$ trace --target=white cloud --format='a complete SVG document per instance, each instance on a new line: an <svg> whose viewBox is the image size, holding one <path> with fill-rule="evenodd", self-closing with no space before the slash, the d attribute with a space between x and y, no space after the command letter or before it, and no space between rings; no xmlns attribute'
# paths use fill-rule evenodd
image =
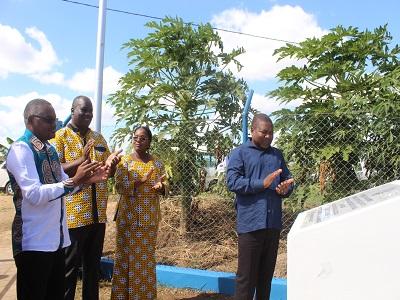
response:
<svg viewBox="0 0 400 300"><path fill-rule="evenodd" d="M58 72L35 74L30 76L35 79L44 84L53 84L67 87L72 90L78 93L94 93L96 88L96 70L93 68L86 68L81 71L76 72L70 79L65 78L65 74ZM116 91L119 87L118 82L120 78L123 74L114 69L112 66L107 66L103 71L103 95L106 96Z"/></svg>
<svg viewBox="0 0 400 300"><path fill-rule="evenodd" d="M292 103L286 104L280 104L276 99L262 95L263 94L254 93L253 96L251 104L252 107L262 113L269 115L273 112L285 108L291 109L296 107L302 103L301 99L290 102Z"/></svg>
<svg viewBox="0 0 400 300"><path fill-rule="evenodd" d="M34 27L27 28L25 31L26 35L39 44L39 48L36 48L15 28L5 25L0 24L0 38L1 42L0 53L0 78L6 78L10 73L25 74L31 74L47 72L51 70L56 65L60 63L58 59L55 51L52 45L48 40L45 34L41 31Z"/></svg>
<svg viewBox="0 0 400 300"><path fill-rule="evenodd" d="M95 69L85 68L84 70L76 73L73 76L69 81L68 79L68 86L73 90L80 92L94 92L95 82Z"/></svg>
<svg viewBox="0 0 400 300"><path fill-rule="evenodd" d="M25 31L26 36L30 38L35 42L39 44L39 47L35 47L15 28L5 25L0 24L0 38L1 42L0 53L0 78L6 79L10 73L24 74L44 84L53 84L67 87L74 91L81 93L94 93L96 86L96 73L94 68L86 68L76 73L68 80L63 73L54 71L54 67L61 64L51 43L43 32L34 27L27 28ZM118 87L118 80L123 74L115 70L112 66L107 66L103 72L103 94L106 95L116 91Z"/></svg>
<svg viewBox="0 0 400 300"><path fill-rule="evenodd" d="M31 75L31 77L37 80L42 83L47 84L55 84L60 85L64 84L65 80L64 79L64 74L59 72L52 72L54 73L35 74Z"/></svg>
<svg viewBox="0 0 400 300"><path fill-rule="evenodd" d="M40 94L36 92L32 92L17 96L8 96L0 97L0 120L2 120L0 127L0 143L4 143L6 136L15 139L22 135L25 127L23 119L23 112L26 105L30 100L37 98L42 98L48 100L53 106L56 112L57 117L61 120L63 120L69 115L71 104L71 100L66 99L56 94Z"/></svg>
<svg viewBox="0 0 400 300"><path fill-rule="evenodd" d="M66 85L71 89L78 92L88 93L89 92L94 92L96 87L96 70L91 68L86 68L82 71L78 72L73 75L71 79L67 80ZM106 95L110 94L114 92L118 89L118 80L123 74L115 70L112 66L109 66L104 69L103 74L103 94Z"/></svg>
<svg viewBox="0 0 400 300"><path fill-rule="evenodd" d="M231 30L288 41L299 42L309 37L320 37L328 32L319 26L314 16L304 11L301 7L287 5L283 6L275 5L269 11L263 10L260 12L256 13L241 9L232 9L226 10L219 14L214 16L211 21L214 26ZM238 47L245 47L246 53L240 56L239 60L244 67L238 75L247 80L263 80L274 78L277 72L284 67L296 63L292 60L283 60L276 63L277 57L273 57L274 50L285 45L285 43L219 31L219 34L223 40L226 51ZM236 73L236 70L231 69Z"/></svg>

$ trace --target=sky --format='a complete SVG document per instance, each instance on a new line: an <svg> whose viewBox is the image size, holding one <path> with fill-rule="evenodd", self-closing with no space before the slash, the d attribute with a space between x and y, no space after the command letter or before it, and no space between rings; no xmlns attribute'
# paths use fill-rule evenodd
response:
<svg viewBox="0 0 400 300"><path fill-rule="evenodd" d="M73 97L80 95L86 95L93 99L96 86L96 49L98 9L61 0L0 0L0 143L6 144L6 137L17 138L23 134L24 127L22 114L26 103L35 98L43 98L51 102L59 119L64 120L69 115ZM361 30L371 30L386 23L393 37L393 46L400 43L400 20L399 15L400 3L396 0L338 0L334 1L318 0L287 1L281 0L204 0L200 1L186 0L151 0L143 1L107 0L107 8L157 17L178 16L187 22L200 23L210 22L214 27L277 39L298 42L311 37L320 37L338 25L357 27ZM277 63L272 54L274 50L285 45L281 42L218 31L227 50L240 46L245 48L246 53L238 57L244 68L236 75L246 80L250 88L254 90L252 106L260 111L269 114L283 106L265 95L278 86L276 75L283 67L290 65L295 62L288 60ZM133 38L143 38L150 32L144 25L152 19L135 15L108 10L106 17L102 122L102 132L108 140L115 126L112 107L106 103L107 95L118 90L118 79L129 70L126 50L121 50L122 44ZM96 6L98 0L75 0L78 2ZM95 127L94 119L91 128Z"/></svg>

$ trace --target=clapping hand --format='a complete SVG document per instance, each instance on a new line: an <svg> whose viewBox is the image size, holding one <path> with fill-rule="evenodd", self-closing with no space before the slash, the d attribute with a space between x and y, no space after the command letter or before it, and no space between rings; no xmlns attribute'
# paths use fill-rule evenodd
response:
<svg viewBox="0 0 400 300"><path fill-rule="evenodd" d="M153 167L155 166L152 166L149 171L145 174L143 176L140 180L140 183L144 183L145 182L149 179L155 168Z"/></svg>
<svg viewBox="0 0 400 300"><path fill-rule="evenodd" d="M294 179L292 178L289 179L284 181L279 184L276 188L276 192L280 195L282 195L282 196L287 194L290 186L294 183Z"/></svg>
<svg viewBox="0 0 400 300"><path fill-rule="evenodd" d="M86 183L90 183L88 184L94 183L103 182L107 180L110 174L110 171L108 167L104 165L99 165L99 167L95 169L92 173L90 177Z"/></svg>
<svg viewBox="0 0 400 300"><path fill-rule="evenodd" d="M152 166L149 171L145 174L139 179L134 182L134 185L137 186L138 186L146 182L150 177L154 170L154 166Z"/></svg>
<svg viewBox="0 0 400 300"><path fill-rule="evenodd" d="M282 173L282 169L279 169L275 171L270 174L266 177L265 178L263 182L264 188L268 188L272 183L275 179L277 177Z"/></svg>
<svg viewBox="0 0 400 300"><path fill-rule="evenodd" d="M164 175L160 176L156 183L152 186L152 189L156 191L162 192L162 191L164 188L163 182L166 177L165 173Z"/></svg>
<svg viewBox="0 0 400 300"><path fill-rule="evenodd" d="M94 144L94 140L92 139L90 139L85 145L83 149L83 161L88 160L90 161L90 151Z"/></svg>
<svg viewBox="0 0 400 300"><path fill-rule="evenodd" d="M275 190L277 194L283 196L287 194L291 185L294 183L294 179L292 178L290 178L278 184L278 185ZM282 169L278 169L270 174L266 177L265 178L263 184L264 182L264 188L268 188L277 177L282 173Z"/></svg>
<svg viewBox="0 0 400 300"><path fill-rule="evenodd" d="M83 163L79 165L75 174L73 178L72 178L75 185L77 185L85 183L91 183L90 178L95 175L97 176L93 178L100 181L104 181L107 177L108 175L102 180L98 180L104 177L104 172L106 172L107 171L102 171L102 164L98 162L91 162L87 158Z"/></svg>
<svg viewBox="0 0 400 300"><path fill-rule="evenodd" d="M116 151L111 154L110 155L107 159L105 163L105 166L109 168L113 168L118 164L121 159L122 155L122 149L117 151Z"/></svg>

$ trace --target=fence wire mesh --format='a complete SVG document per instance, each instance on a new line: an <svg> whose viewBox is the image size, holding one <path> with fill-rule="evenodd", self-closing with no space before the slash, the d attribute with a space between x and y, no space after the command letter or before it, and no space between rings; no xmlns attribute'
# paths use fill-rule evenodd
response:
<svg viewBox="0 0 400 300"><path fill-rule="evenodd" d="M164 162L169 177L170 187L169 196L161 201L162 220L159 226L157 248L157 263L172 265L221 271L235 272L237 264L237 250L236 215L234 205L234 194L227 190L225 176L227 158L229 153L241 141L213 132L206 133L207 141L202 143L200 138L193 139L194 132L180 132L178 139L153 139L152 152ZM306 120L301 116L292 115L290 120L276 119L274 146L283 151L288 166L296 182L296 187L291 196L283 200L283 226L275 276L286 277L286 243L287 235L296 217L300 212L400 178L400 119L382 121L390 133L383 136L382 131L362 127L362 121L355 118L337 118L333 115L325 114L312 117Z"/></svg>

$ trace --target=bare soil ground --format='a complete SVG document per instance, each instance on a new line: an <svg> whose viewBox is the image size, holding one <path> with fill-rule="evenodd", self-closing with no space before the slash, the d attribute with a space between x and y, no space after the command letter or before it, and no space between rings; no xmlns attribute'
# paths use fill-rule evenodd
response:
<svg viewBox="0 0 400 300"><path fill-rule="evenodd" d="M14 208L12 200L12 197L8 196L0 195L0 239L1 243L7 243L11 244L11 226L14 216Z"/></svg>

